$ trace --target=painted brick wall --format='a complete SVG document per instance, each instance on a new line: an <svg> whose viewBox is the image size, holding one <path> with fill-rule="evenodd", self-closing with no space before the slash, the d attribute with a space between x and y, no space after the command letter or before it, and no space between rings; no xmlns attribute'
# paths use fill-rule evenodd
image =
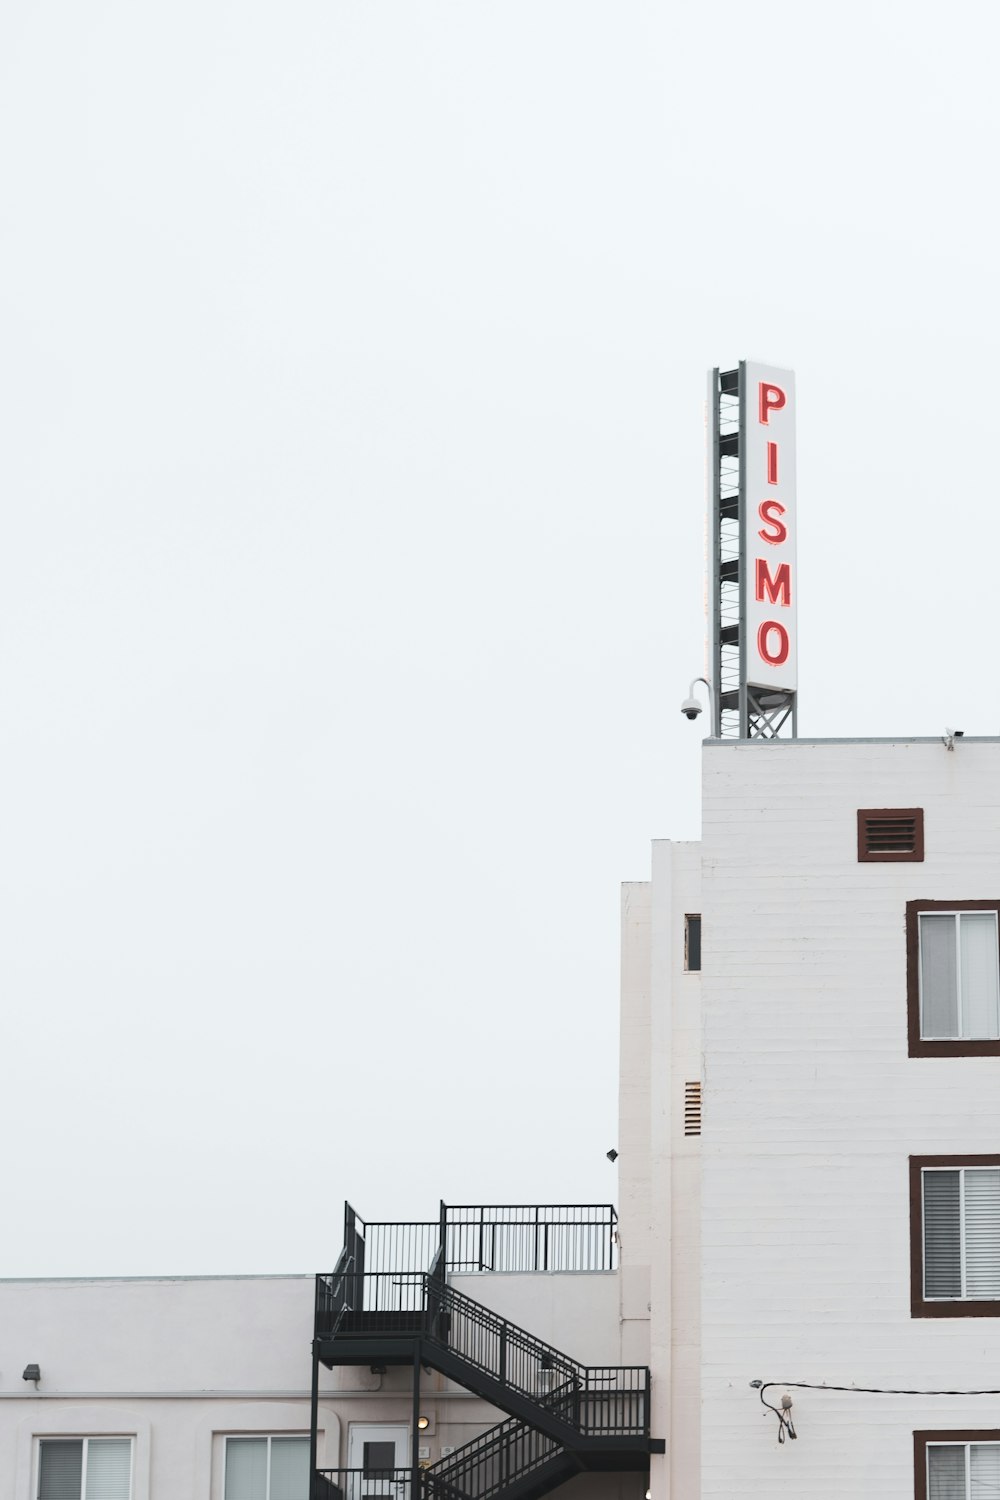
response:
<svg viewBox="0 0 1000 1500"><path fill-rule="evenodd" d="M952 754L934 742L793 742L705 745L704 770L702 1019L705 1081L702 1147L702 1495L707 1500L913 1496L912 1431L918 1428L1000 1428L1000 1398L881 1398L793 1391L799 1441L778 1448L774 1422L747 1385L754 1378L895 1387L1000 1387L1000 1319L910 1318L907 1158L910 1154L1000 1151L1000 1059L908 1059L906 1037L905 902L914 898L1000 898L1000 742L964 740ZM858 863L855 814L859 807L924 807L925 863Z"/></svg>

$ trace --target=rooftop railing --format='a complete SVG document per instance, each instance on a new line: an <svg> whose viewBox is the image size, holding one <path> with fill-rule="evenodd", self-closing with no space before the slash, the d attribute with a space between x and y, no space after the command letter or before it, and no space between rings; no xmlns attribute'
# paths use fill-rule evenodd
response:
<svg viewBox="0 0 1000 1500"><path fill-rule="evenodd" d="M335 1333L347 1313L400 1314L417 1313L422 1305L422 1278L428 1275L449 1277L482 1273L597 1272L614 1270L617 1262L617 1216L613 1205L447 1205L442 1203L437 1221L364 1221L349 1205L345 1205L344 1249L333 1273L317 1278L316 1330L325 1336Z"/></svg>
<svg viewBox="0 0 1000 1500"><path fill-rule="evenodd" d="M487 1272L589 1272L614 1270L616 1263L617 1239L617 1216L613 1205L445 1205L444 1214L447 1274Z"/></svg>

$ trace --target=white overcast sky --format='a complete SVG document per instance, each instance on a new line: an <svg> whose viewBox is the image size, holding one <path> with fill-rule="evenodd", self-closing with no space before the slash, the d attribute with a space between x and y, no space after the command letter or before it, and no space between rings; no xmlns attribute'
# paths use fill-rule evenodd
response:
<svg viewBox="0 0 1000 1500"><path fill-rule="evenodd" d="M648 874L650 838L699 836L699 734L676 710L703 658L704 370L750 356L797 369L799 399L801 733L811 735L997 733L997 163L995 7L981 4L630 3L626 0L171 0L12 0L0 26L0 515L0 902L4 1275L318 1270L337 1256L345 1195L365 1217L434 1217L438 1202L606 1201L615 1197L619 881Z"/></svg>

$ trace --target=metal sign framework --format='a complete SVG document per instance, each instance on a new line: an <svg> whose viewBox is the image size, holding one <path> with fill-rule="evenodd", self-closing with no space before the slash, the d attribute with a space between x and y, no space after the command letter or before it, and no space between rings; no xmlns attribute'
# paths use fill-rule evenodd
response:
<svg viewBox="0 0 1000 1500"><path fill-rule="evenodd" d="M747 488L745 438L747 427L747 387L746 362L741 361L737 369L711 371L709 398L712 491L710 521L712 572L711 664L709 674L716 687L713 702L714 737L745 739L795 738L797 731L796 692L756 687L747 683Z"/></svg>

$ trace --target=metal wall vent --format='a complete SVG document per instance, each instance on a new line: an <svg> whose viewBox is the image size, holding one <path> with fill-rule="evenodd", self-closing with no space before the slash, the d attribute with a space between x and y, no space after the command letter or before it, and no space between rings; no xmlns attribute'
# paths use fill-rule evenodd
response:
<svg viewBox="0 0 1000 1500"><path fill-rule="evenodd" d="M687 1081L684 1088L684 1136L700 1136L701 1130L702 1105L701 1100L702 1086L700 1081Z"/></svg>
<svg viewBox="0 0 1000 1500"><path fill-rule="evenodd" d="M923 810L918 808L904 809L862 809L858 811L858 861L863 862L924 861L924 839Z"/></svg>

